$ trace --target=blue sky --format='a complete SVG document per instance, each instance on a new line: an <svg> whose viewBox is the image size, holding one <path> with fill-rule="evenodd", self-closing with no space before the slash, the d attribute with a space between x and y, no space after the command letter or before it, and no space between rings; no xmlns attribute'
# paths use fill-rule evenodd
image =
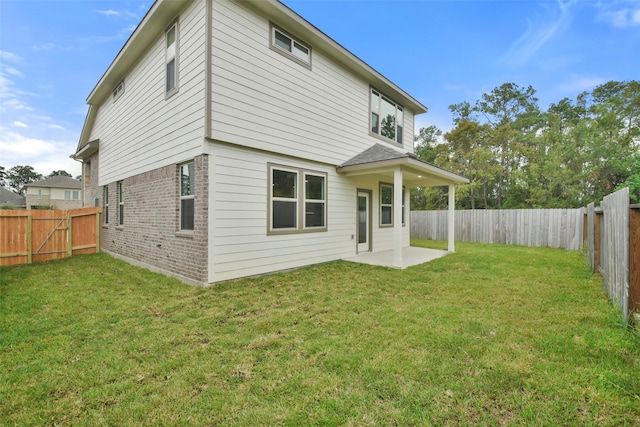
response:
<svg viewBox="0 0 640 427"><path fill-rule="evenodd" d="M416 117L416 128L433 124L446 131L452 127L449 105L465 101L471 102L505 82L534 87L543 109L565 97L574 98L580 93L606 81L640 79L640 0L576 0L570 1L534 0L283 0L287 5L427 106L429 113ZM0 165L7 167L29 164L45 176L53 170L64 169L77 176L80 172L80 164L68 158L76 147L87 109L86 98L151 4L153 0L0 0Z"/></svg>

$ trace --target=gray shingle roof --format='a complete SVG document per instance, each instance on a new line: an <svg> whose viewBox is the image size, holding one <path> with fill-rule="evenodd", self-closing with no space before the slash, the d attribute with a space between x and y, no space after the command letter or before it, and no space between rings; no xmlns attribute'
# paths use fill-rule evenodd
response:
<svg viewBox="0 0 640 427"><path fill-rule="evenodd" d="M416 158L416 156L410 153L403 153L380 144L376 144L366 150L343 163L340 167L371 163L381 161L412 157L410 158Z"/></svg>
<svg viewBox="0 0 640 427"><path fill-rule="evenodd" d="M6 204L15 206L20 207L25 206L25 197L17 194L3 187L0 187L0 205Z"/></svg>
<svg viewBox="0 0 640 427"><path fill-rule="evenodd" d="M25 187L39 187L56 188L60 188L81 189L81 181L68 177L58 175L60 176L55 176L38 181L27 184Z"/></svg>

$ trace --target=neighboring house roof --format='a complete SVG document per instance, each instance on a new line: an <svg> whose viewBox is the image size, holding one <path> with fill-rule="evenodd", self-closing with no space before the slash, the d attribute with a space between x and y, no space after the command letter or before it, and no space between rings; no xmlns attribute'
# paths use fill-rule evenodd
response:
<svg viewBox="0 0 640 427"><path fill-rule="evenodd" d="M435 186L468 183L469 179L465 177L420 160L415 154L396 150L381 144L376 144L341 164L337 170L348 175L355 175L373 173L387 173L399 167L405 172L405 179L407 184L415 186Z"/></svg>
<svg viewBox="0 0 640 427"><path fill-rule="evenodd" d="M192 0L173 1L169 0L156 0L86 99L89 108L76 150L77 159L86 157L86 152L81 155L85 146L91 143L89 139L97 112L97 106L112 93L112 90L160 34ZM242 4L259 11L267 17L285 25L340 64L409 108L416 114L426 113L427 109L423 104L404 91L365 62L278 0L240 0Z"/></svg>
<svg viewBox="0 0 640 427"><path fill-rule="evenodd" d="M0 205L10 205L14 206L21 207L26 205L25 197L15 193L3 187L0 187Z"/></svg>
<svg viewBox="0 0 640 427"><path fill-rule="evenodd" d="M23 187L33 187L56 188L81 189L82 186L81 181L69 177L58 175L60 176L55 176L38 181L27 184Z"/></svg>

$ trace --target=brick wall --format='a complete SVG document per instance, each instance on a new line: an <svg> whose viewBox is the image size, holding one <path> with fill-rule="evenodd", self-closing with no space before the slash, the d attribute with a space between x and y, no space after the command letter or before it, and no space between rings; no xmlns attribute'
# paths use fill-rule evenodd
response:
<svg viewBox="0 0 640 427"><path fill-rule="evenodd" d="M202 155L194 158L195 172L194 228L193 232L179 230L180 218L180 201L179 168L176 164L149 171L123 180L124 205L124 224L119 226L119 208L116 182L109 183L109 223L104 225L102 241L103 249L155 267L162 271L185 277L193 281L205 284L208 280L208 155ZM102 186L98 196L102 206Z"/></svg>
<svg viewBox="0 0 640 427"><path fill-rule="evenodd" d="M26 195L26 203L27 209L31 209L32 206L51 206L55 209L64 210L82 208L82 200L69 200L51 199L49 195L44 195L40 198L36 195Z"/></svg>

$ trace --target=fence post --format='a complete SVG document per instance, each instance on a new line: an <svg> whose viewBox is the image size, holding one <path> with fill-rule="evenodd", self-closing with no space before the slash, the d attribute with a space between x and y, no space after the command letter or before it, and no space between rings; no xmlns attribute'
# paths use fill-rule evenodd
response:
<svg viewBox="0 0 640 427"><path fill-rule="evenodd" d="M594 220L594 229L595 227L594 236L594 258L593 271L598 272L601 265L601 243L602 230L601 225L603 214L601 211L595 213Z"/></svg>
<svg viewBox="0 0 640 427"><path fill-rule="evenodd" d="M30 209L27 218L27 237L26 235L27 243L27 260L28 264L31 264L33 260L32 259L32 250L33 252L32 245L32 213Z"/></svg>
<svg viewBox="0 0 640 427"><path fill-rule="evenodd" d="M629 291L629 309L631 312L640 313L640 205L634 205L630 207L630 218L629 216L630 229L629 233L630 237L629 248L630 252Z"/></svg>
<svg viewBox="0 0 640 427"><path fill-rule="evenodd" d="M96 242L96 253L99 253L101 250L101 212L96 212L96 231L95 236Z"/></svg>
<svg viewBox="0 0 640 427"><path fill-rule="evenodd" d="M72 256L72 217L69 212L67 214L67 256L70 257Z"/></svg>

